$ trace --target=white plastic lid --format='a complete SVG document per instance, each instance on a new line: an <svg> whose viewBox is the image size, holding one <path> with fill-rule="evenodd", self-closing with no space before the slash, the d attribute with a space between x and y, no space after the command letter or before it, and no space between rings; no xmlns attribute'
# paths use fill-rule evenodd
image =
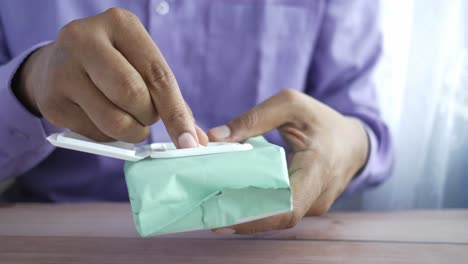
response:
<svg viewBox="0 0 468 264"><path fill-rule="evenodd" d="M253 149L252 145L245 143L217 142L209 143L207 147L201 146L197 148L183 149L177 149L173 143L154 143L150 145L146 145L137 147L135 145L119 141L108 143L99 143L78 134L71 132L64 132L51 135L46 139L54 146L83 152L130 161L137 161L150 156L152 158L172 158L194 156L231 152L244 151Z"/></svg>

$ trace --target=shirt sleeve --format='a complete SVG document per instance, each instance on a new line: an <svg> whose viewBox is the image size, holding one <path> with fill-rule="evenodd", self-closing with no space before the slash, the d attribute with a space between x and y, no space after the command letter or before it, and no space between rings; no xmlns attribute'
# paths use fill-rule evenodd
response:
<svg viewBox="0 0 468 264"><path fill-rule="evenodd" d="M11 58L8 52L7 43L0 24L0 180L19 176L36 166L45 158L50 154L53 148L46 140L46 135L58 129L43 119L37 117L29 112L18 100L14 94L11 87L12 80L17 70L28 55L35 50L47 44L49 42L39 43L31 47L18 56Z"/></svg>
<svg viewBox="0 0 468 264"><path fill-rule="evenodd" d="M370 145L368 161L365 166L352 180L345 191L345 195L368 187L377 185L385 180L390 174L393 162L393 153L389 129L381 118L376 93L376 88L372 78L372 74L379 60L382 49L382 40L379 22L379 0L357 0L353 1L327 0L326 6L311 68L307 88L307 93L345 115L355 117L362 121L363 125L367 132Z"/></svg>

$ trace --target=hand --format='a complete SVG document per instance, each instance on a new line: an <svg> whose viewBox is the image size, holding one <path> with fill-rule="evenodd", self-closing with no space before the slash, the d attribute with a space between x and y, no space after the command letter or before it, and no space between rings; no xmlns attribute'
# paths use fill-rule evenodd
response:
<svg viewBox="0 0 468 264"><path fill-rule="evenodd" d="M277 128L291 149L292 158L289 164L290 181L293 197L293 212L283 214L238 225L228 228L222 228L213 231L222 233L253 234L251 233L290 228L296 225L305 215L316 216L321 215L328 211L335 200L344 190L352 178L366 164L368 152L368 140L366 131L358 120L344 116L309 96L294 90L284 90L224 126L214 128L208 132L209 138L216 141L232 141L241 142L253 136L260 135Z"/></svg>
<svg viewBox="0 0 468 264"><path fill-rule="evenodd" d="M147 138L150 132L150 126L161 118L175 144L180 148L197 147L199 143L207 145L207 135L196 126L190 110L183 99L175 77L160 51L135 15L125 10L113 8L96 16L74 21L62 28L56 41L34 52L23 65L18 86L14 88L25 106L38 115L42 115L54 125L70 129L98 141L120 140L133 143L141 142Z"/></svg>

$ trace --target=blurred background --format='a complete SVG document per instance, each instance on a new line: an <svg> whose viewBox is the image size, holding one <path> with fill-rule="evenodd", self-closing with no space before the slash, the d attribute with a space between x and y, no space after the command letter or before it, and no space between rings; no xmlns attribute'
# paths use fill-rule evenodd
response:
<svg viewBox="0 0 468 264"><path fill-rule="evenodd" d="M375 74L383 116L390 126L394 139L396 161L392 177L384 184L369 191L354 195L349 199L341 199L333 209L390 210L420 208L451 208L468 207L468 26L468 0L382 0L382 23L384 35L384 56L379 68Z"/></svg>

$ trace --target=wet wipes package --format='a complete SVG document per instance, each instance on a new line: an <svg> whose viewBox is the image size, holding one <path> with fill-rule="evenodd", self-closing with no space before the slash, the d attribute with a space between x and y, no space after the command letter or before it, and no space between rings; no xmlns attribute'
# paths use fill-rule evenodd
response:
<svg viewBox="0 0 468 264"><path fill-rule="evenodd" d="M118 142L104 144L95 142L74 133L68 132L51 136L47 139L56 146L127 160L124 170L135 226L142 237L154 235L215 228L233 225L291 211L293 207L285 154L283 148L269 143L262 137L253 138L244 143L211 143L206 147L190 149L176 149L172 143L159 143L138 147L126 143Z"/></svg>
<svg viewBox="0 0 468 264"><path fill-rule="evenodd" d="M210 155L189 156L169 159L147 159L136 162L127 162L125 166L125 174L136 227L142 236L202 229L208 229L232 225L290 211L292 210L291 194L284 150L280 147L269 143L262 138L255 138L247 141L254 148L244 151L227 152Z"/></svg>

